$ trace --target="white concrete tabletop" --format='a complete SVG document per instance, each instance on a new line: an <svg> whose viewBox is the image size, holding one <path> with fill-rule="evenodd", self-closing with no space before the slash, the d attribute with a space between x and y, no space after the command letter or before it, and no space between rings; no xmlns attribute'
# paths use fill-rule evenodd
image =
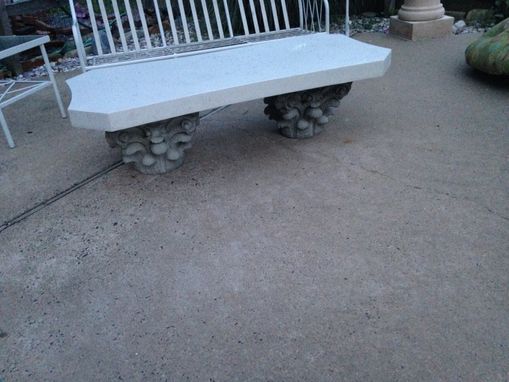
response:
<svg viewBox="0 0 509 382"><path fill-rule="evenodd" d="M390 64L391 50L363 43L339 34L310 34L202 54L92 70L67 81L72 93L72 101L69 107L71 122L74 127L114 131L226 105L297 91L383 76Z"/></svg>

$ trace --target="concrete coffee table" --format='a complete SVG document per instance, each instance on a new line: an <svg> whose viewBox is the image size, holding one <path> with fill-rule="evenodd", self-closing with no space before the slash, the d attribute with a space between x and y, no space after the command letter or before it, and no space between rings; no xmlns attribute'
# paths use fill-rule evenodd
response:
<svg viewBox="0 0 509 382"><path fill-rule="evenodd" d="M46 69L49 77L49 81L15 80L0 80L0 124L5 135L10 148L14 148L15 144L10 132L6 121L1 110L9 105L51 85L53 87L62 118L66 118L66 114L59 91L57 87L53 73L44 44L50 41L49 36L0 36L0 60L4 59L30 49L39 47L44 60Z"/></svg>

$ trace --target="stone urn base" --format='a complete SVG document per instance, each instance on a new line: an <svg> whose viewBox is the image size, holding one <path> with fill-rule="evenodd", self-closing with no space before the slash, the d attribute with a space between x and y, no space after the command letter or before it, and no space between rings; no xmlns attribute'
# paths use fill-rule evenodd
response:
<svg viewBox="0 0 509 382"><path fill-rule="evenodd" d="M398 16L392 16L390 22L390 33L397 36L405 39L414 41L418 40L443 37L452 34L452 27L454 23L454 18L449 16L444 16L438 19L427 21L407 21L403 20Z"/></svg>

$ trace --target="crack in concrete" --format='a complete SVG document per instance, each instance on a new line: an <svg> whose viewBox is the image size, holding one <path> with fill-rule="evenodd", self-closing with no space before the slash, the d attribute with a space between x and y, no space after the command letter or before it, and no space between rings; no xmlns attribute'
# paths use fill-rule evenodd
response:
<svg viewBox="0 0 509 382"><path fill-rule="evenodd" d="M483 208L491 214L499 218L504 220L509 221L509 217L502 215L488 207L476 201L469 198L462 198L450 193L442 191L432 188L415 185L406 183L399 180L395 178L381 172L377 170L370 169L360 164L356 164L352 163L363 170L370 173L381 176L403 185L406 187L412 188L423 191L448 197L454 200L462 201L466 201L472 203L477 206Z"/></svg>
<svg viewBox="0 0 509 382"><path fill-rule="evenodd" d="M31 216L61 199L73 192L81 188L124 164L122 161L118 161L107 168L96 173L87 178L82 181L75 184L63 191L39 203L11 219L0 225L0 234L7 229ZM488 207L468 198L461 198L453 194L431 188L405 183L380 171L368 168L360 164L350 163L368 173L380 176L407 187L448 197L455 200L466 201L484 209L493 215L508 222L509 217L504 216ZM239 127L240 130L252 138L263 138L263 139L292 152L307 156L311 156L308 153L297 150L293 147L283 144L284 139L275 141L263 135L254 135L245 128ZM227 108L227 107L212 110L201 117L202 120L219 112ZM322 152L322 156L329 159L333 159L337 161L337 157L325 155Z"/></svg>
<svg viewBox="0 0 509 382"><path fill-rule="evenodd" d="M450 193L427 187L404 183L397 179L377 170L370 169L360 164L351 163L351 164L365 171L391 180L392 181L403 185L403 186L448 197L460 201L466 201L474 204L479 207L483 208L491 214L506 221L509 221L509 217L502 215L488 207L474 200L467 198L462 198ZM262 138L291 152L306 156L314 159L314 157L308 153L297 150L293 147L284 144L285 139L274 141L265 136L253 134L246 129L241 127L237 127L242 131L249 136L253 138ZM335 156L327 155L321 153L317 153L318 155L328 159L338 160Z"/></svg>
<svg viewBox="0 0 509 382"><path fill-rule="evenodd" d="M0 233L33 215L43 209L47 207L71 193L81 188L124 164L122 160L121 160L79 182L47 199L24 211L11 219L6 221L0 225ZM230 105L229 105L208 111L200 117L200 121L228 108Z"/></svg>

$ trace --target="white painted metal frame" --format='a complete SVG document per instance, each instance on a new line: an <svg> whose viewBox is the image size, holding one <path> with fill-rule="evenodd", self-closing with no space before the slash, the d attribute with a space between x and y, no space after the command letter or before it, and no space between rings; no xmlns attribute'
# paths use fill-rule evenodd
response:
<svg viewBox="0 0 509 382"><path fill-rule="evenodd" d="M12 80L4 80L0 81L0 123L9 147L14 148L15 144L2 111L2 109L32 94L49 86L53 86L55 96L62 118L66 118L67 114L62 101L60 93L58 89L47 53L44 44L50 41L48 36L24 36L20 39L26 40L21 43L0 51L0 60L8 57L36 47L40 48L41 52L50 81ZM18 36L0 36L4 41L8 39L12 40L18 38ZM23 85L17 89L16 85Z"/></svg>
<svg viewBox="0 0 509 382"><path fill-rule="evenodd" d="M328 0L298 0L299 14L298 24L289 19L287 0L236 0L237 11L240 17L243 34L235 36L232 21L233 14L227 0L153 0L155 15L147 15L140 0L85 0L90 18L90 24L96 45L96 55L87 56L74 6L76 0L69 0L73 22L72 28L81 65L83 71L106 66L118 65L133 62L149 61L182 55L202 53L213 50L230 48L241 44L254 43L280 37L287 32L291 35L295 30L330 33L330 12ZM158 46L154 46L148 26L148 17L155 18L156 31L152 30L159 38L161 42ZM347 9L345 28L348 34L349 27L348 12L349 0L345 0ZM115 58L121 55L125 58L119 61ZM142 28L135 25L138 18ZM106 13L108 9L113 10L110 16ZM148 54L156 50L158 54Z"/></svg>

